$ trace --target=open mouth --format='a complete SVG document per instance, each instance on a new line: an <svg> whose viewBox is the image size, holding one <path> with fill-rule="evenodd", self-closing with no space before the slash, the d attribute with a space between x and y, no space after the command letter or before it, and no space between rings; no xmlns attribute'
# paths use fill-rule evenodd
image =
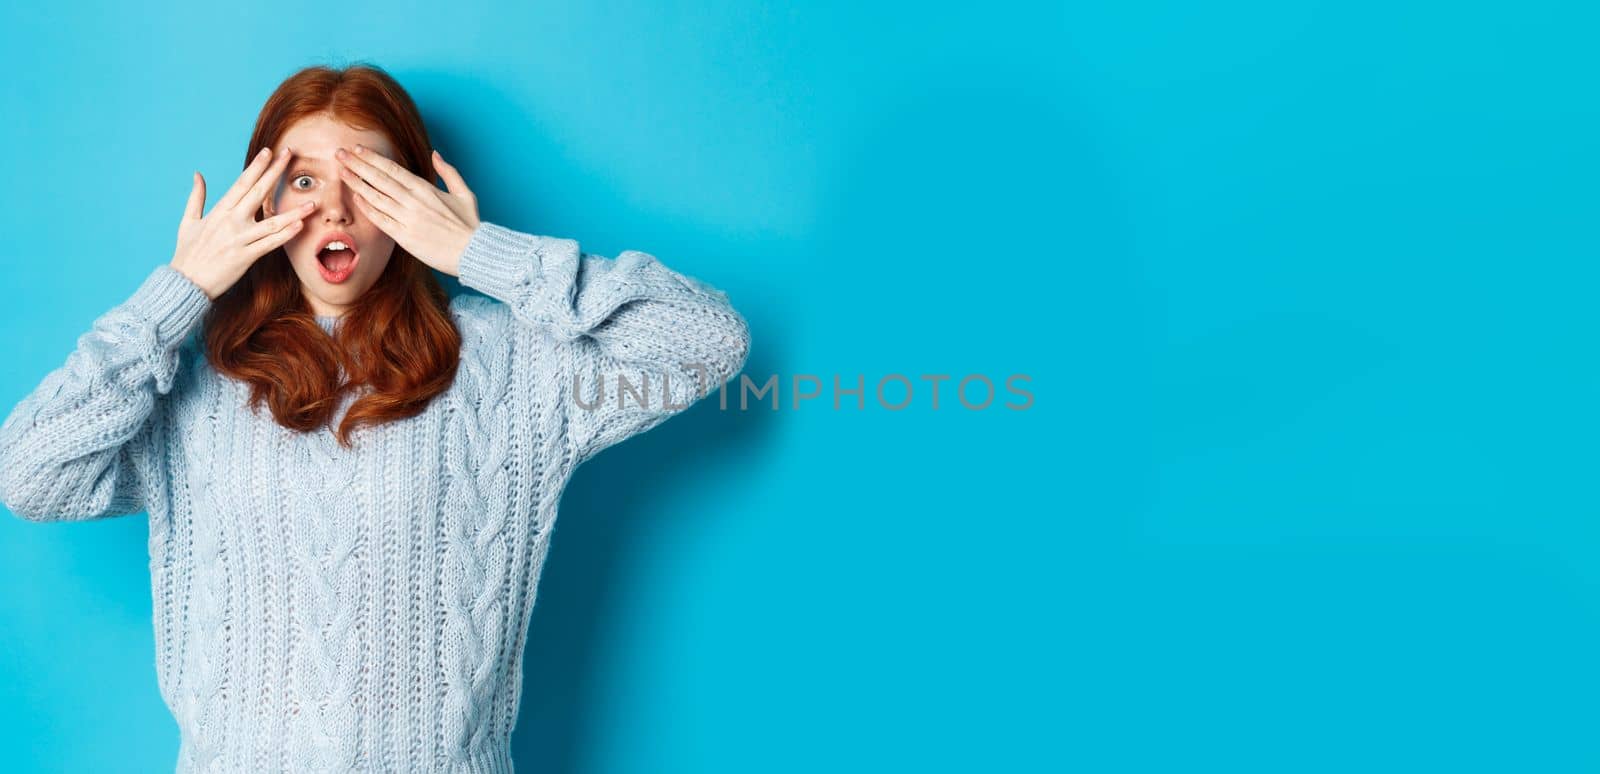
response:
<svg viewBox="0 0 1600 774"><path fill-rule="evenodd" d="M340 283L351 275L359 259L359 253L353 240L349 235L341 232L337 232L324 236L316 253L320 273L325 280L331 283Z"/></svg>

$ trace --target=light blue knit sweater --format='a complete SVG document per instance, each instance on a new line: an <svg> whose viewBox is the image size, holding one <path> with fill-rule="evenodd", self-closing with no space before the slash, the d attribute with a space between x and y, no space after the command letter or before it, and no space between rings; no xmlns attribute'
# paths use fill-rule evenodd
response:
<svg viewBox="0 0 1600 774"><path fill-rule="evenodd" d="M606 447L654 426L721 385L743 368L750 341L747 325L720 290L673 271L648 254L626 250L613 259L583 254L574 240L526 234L485 222L475 231L459 264L460 282L487 295L458 294L450 308L464 339L456 382L417 417L355 431L352 451L338 446L330 429L298 434L249 409L247 385L221 376L206 362L198 331L210 301L202 290L169 265L158 266L129 298L97 319L66 359L11 411L0 428L0 500L28 520L80 520L147 511L159 688L180 729L179 772L370 771L508 772L528 622L563 488L577 465ZM597 381L605 387L605 402L592 407ZM647 389L619 393L619 378Z"/></svg>

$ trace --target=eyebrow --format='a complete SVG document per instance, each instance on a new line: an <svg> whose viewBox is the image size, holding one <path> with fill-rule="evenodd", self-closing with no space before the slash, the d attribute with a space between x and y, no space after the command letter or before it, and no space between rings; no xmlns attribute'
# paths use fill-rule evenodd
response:
<svg viewBox="0 0 1600 774"><path fill-rule="evenodd" d="M331 155L326 157L322 156L315 156L296 152L291 160L291 165L302 164L309 162L319 162L331 165L337 166L336 160ZM389 154L373 149L381 156L385 158L392 158Z"/></svg>

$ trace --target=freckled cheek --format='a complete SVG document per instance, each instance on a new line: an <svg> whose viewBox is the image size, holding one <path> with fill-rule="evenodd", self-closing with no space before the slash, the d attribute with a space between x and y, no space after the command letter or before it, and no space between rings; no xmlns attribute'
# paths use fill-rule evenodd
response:
<svg viewBox="0 0 1600 774"><path fill-rule="evenodd" d="M310 199L306 194L287 187L280 187L277 192L275 200L280 209L296 206Z"/></svg>
<svg viewBox="0 0 1600 774"><path fill-rule="evenodd" d="M275 212L283 213L311 199L303 194L290 193L281 189L275 200ZM305 247L313 237L312 231L302 228L300 233L290 238L285 246L291 249L292 253L303 252ZM302 223L310 224L311 214L301 216Z"/></svg>

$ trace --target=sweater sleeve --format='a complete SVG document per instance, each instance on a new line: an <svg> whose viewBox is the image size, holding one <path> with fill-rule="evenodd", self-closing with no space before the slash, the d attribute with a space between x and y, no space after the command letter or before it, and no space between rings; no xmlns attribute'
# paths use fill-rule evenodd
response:
<svg viewBox="0 0 1600 774"><path fill-rule="evenodd" d="M470 239L458 267L459 282L508 304L519 331L547 330L558 344L554 376L574 460L581 463L605 448L655 426L721 386L744 367L751 343L746 320L732 307L726 293L696 279L670 270L651 254L625 249L614 259L582 253L576 240L523 233L482 221Z"/></svg>
<svg viewBox="0 0 1600 774"><path fill-rule="evenodd" d="M0 428L0 501L17 516L33 521L84 520L136 513L147 508L149 478L165 468L146 465L159 452L149 418L175 382L181 344L212 304L206 293L180 272L165 263L154 270L128 299L101 315L76 342L75 349L9 412Z"/></svg>

